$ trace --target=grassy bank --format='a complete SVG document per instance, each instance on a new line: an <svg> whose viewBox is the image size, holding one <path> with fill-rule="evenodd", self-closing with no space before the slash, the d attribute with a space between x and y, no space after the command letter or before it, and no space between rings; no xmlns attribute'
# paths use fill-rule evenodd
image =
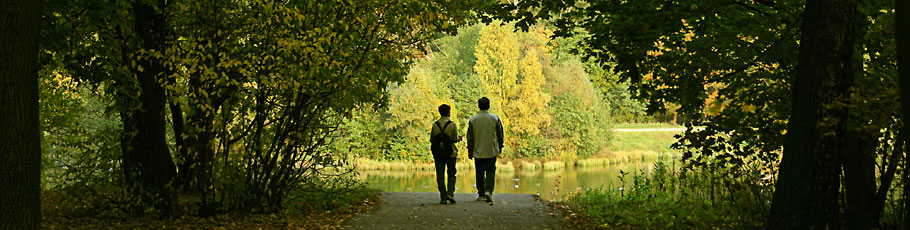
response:
<svg viewBox="0 0 910 230"><path fill-rule="evenodd" d="M673 124L659 123L623 123L619 124L615 124L612 128L627 129L648 128L683 128L686 126L677 125Z"/></svg>
<svg viewBox="0 0 910 230"><path fill-rule="evenodd" d="M648 132L614 132L614 139L609 147L596 156L585 159L580 159L575 162L568 162L557 160L549 160L527 159L500 160L497 164L498 171L507 171L524 170L528 171L545 170L558 170L573 165L581 167L595 167L626 162L649 161L679 157L679 152L670 148L671 144L677 142L674 136L680 132L672 131L650 131ZM434 170L434 163L392 162L378 161L367 159L356 159L357 168L361 170ZM624 124L618 126L624 128L678 128L683 126L656 123L654 124ZM473 161L462 156L455 165L459 169L474 169Z"/></svg>
<svg viewBox="0 0 910 230"><path fill-rule="evenodd" d="M404 170L402 171L411 170L427 170L425 171L435 170L435 166L433 163L423 162L407 162L401 161L395 162L379 161L361 158L356 160L357 169L362 170ZM473 169L474 165L473 160L459 158L456 163L456 169ZM512 162L497 162L497 170L502 171L514 171L516 167L513 167Z"/></svg>
<svg viewBox="0 0 910 230"><path fill-rule="evenodd" d="M576 166L583 167L601 166L625 162L644 161L649 161L674 158L679 156L679 151L671 149L670 146L677 141L674 136L680 132L670 131L650 131L648 132L614 132L614 139L608 148L599 155L585 159L581 159L576 162ZM653 128L658 126L679 128L681 126L671 126L663 124L626 124L626 128Z"/></svg>
<svg viewBox="0 0 910 230"><path fill-rule="evenodd" d="M614 139L608 148L609 152L616 154L646 152L652 152L655 154L661 154L677 152L669 147L669 146L677 141L674 135L679 134L679 132L671 131L652 131L650 132L618 132L614 133Z"/></svg>

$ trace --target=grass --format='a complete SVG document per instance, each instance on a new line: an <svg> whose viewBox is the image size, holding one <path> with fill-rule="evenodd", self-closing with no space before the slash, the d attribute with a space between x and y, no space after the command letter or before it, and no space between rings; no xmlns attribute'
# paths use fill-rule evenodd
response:
<svg viewBox="0 0 910 230"><path fill-rule="evenodd" d="M565 162L559 161L548 161L543 164L543 169L547 171L552 171L562 169L566 167L566 166Z"/></svg>
<svg viewBox="0 0 910 230"><path fill-rule="evenodd" d="M541 163L538 161L521 161L520 164L520 168L523 170L532 171L536 171L541 169L542 167Z"/></svg>
<svg viewBox="0 0 910 230"><path fill-rule="evenodd" d="M598 158L595 158L583 159L576 161L576 165L580 167L591 167L600 166L618 163L622 162L621 159L615 158L596 157Z"/></svg>
<svg viewBox="0 0 910 230"><path fill-rule="evenodd" d="M642 172L625 172L620 178L621 184L586 190L570 194L569 200L561 206L568 210L569 216L581 229L760 229L766 217L772 192L771 185L762 185L758 170L746 170L740 171L741 178L729 178L730 172L710 172L706 170L693 170L685 172L668 167L665 163L657 162L649 174Z"/></svg>
<svg viewBox="0 0 910 230"><path fill-rule="evenodd" d="M413 162L405 162L401 161L395 162L378 161L364 158L361 158L356 160L357 169L362 170L435 170L435 166L434 163L430 162L417 163ZM473 162L463 159L459 158L456 163L456 169L470 169L474 168Z"/></svg>
<svg viewBox="0 0 910 230"><path fill-rule="evenodd" d="M649 132L615 132L613 141L607 149L596 156L578 160L575 164L580 167L598 167L606 165L625 162L658 160L674 158L679 155L679 151L669 148L677 140L674 136L680 132L668 131L651 131Z"/></svg>
<svg viewBox="0 0 910 230"><path fill-rule="evenodd" d="M513 172L516 170L511 162L501 162L497 161L496 164L496 171L507 172Z"/></svg>
<svg viewBox="0 0 910 230"><path fill-rule="evenodd" d="M625 123L621 124L615 124L613 128L633 129L634 128L683 128L686 126L677 125L673 124L659 123Z"/></svg>
<svg viewBox="0 0 910 230"><path fill-rule="evenodd" d="M679 134L679 132L669 131L654 131L650 132L614 132L614 139L608 148L609 151L618 153L647 152L653 152L657 154L667 153L676 151L670 148L670 145L676 142L674 135Z"/></svg>
<svg viewBox="0 0 910 230"><path fill-rule="evenodd" d="M357 168L359 170L375 170L398 171L408 171L412 170L429 171L435 170L435 164L431 162L416 163L412 162L388 162L378 161L362 158L356 160ZM496 165L497 171L504 172L514 172L515 168L512 162L507 162L497 161ZM473 169L474 167L473 161L459 158L456 163L456 169Z"/></svg>

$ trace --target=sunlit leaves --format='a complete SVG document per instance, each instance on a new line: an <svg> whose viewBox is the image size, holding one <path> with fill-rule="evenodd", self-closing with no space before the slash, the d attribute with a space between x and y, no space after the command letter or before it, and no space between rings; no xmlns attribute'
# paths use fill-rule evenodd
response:
<svg viewBox="0 0 910 230"><path fill-rule="evenodd" d="M557 159L571 161L580 156L590 156L600 153L609 141L609 114L599 111L606 108L584 69L583 65L574 57L555 60L548 30L543 26L534 27L531 32L516 32L509 25L497 24L485 25L479 24L460 29L458 35L441 38L434 43L433 51L424 59L418 60L403 83L392 86L389 91L389 107L386 114L378 118L365 117L357 119L379 119L388 132L373 130L377 134L389 133L388 148L376 151L387 151L385 156L373 159L416 160L427 160L430 123L438 118L437 106L445 102L453 107L452 115L461 132L465 130L468 119L478 111L477 100L484 95L494 102L491 111L498 114L503 121L506 134L505 158L532 158Z"/></svg>
<svg viewBox="0 0 910 230"><path fill-rule="evenodd" d="M431 69L417 64L409 73L406 82L391 87L389 91L389 104L388 111L390 118L386 120L385 125L396 136L397 148L393 147L389 155L396 159L428 159L430 125L440 116L436 108L443 103L433 86L438 84L434 77L438 74Z"/></svg>

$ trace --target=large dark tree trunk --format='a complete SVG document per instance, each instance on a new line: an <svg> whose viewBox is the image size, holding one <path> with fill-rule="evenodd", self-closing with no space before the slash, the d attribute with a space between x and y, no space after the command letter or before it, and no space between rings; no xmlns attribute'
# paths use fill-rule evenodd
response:
<svg viewBox="0 0 910 230"><path fill-rule="evenodd" d="M140 90L138 100L138 107L127 111L121 114L124 128L123 143L123 167L125 174L125 178L131 189L145 201L153 204L166 215L172 210L175 194L168 187L176 175L176 170L166 142L165 94L160 82L165 77L163 64L159 59L145 56L141 61L137 62L139 67L132 67L130 72L136 76ZM135 20L135 30L142 42L141 48L148 50L159 50L164 46L166 28L164 15L155 11L153 7L142 3L134 3L132 7ZM164 8L163 2L159 1L159 8Z"/></svg>
<svg viewBox="0 0 910 230"><path fill-rule="evenodd" d="M872 138L876 137L872 134L861 132L855 132L859 128L858 124L854 126L849 126L846 137L844 155L843 161L844 185L846 200L846 210L848 225L848 229L869 229L877 222L872 218L879 215L874 210L876 185L875 168L875 149L877 144Z"/></svg>
<svg viewBox="0 0 910 230"><path fill-rule="evenodd" d="M38 99L38 52L40 0L13 0L4 3L0 12L0 229L39 229L41 216L40 209L40 172L41 165Z"/></svg>
<svg viewBox="0 0 910 230"><path fill-rule="evenodd" d="M872 131L863 128L865 124L863 117L868 115L867 109L861 105L848 107L850 111L846 123L846 131L844 137L844 148L842 154L844 191L848 229L869 229L876 223L875 218L879 214L875 212L876 188L875 160L878 143L879 130ZM866 20L854 20L856 40L854 44L853 62L854 79L865 79L863 64L864 45L862 39L869 25ZM854 104L856 97L864 97L854 88L850 102ZM856 19L864 19L865 15L857 10Z"/></svg>
<svg viewBox="0 0 910 230"><path fill-rule="evenodd" d="M787 135L779 175L779 179L774 196L767 226L770 229L817 229L840 228L838 219L839 211L838 203L840 184L840 155L847 116L845 103L848 90L853 81L854 21L857 4L855 0L807 0L801 35L797 73L792 84L792 103Z"/></svg>
<svg viewBox="0 0 910 230"><path fill-rule="evenodd" d="M910 131L910 32L907 25L910 25L910 19L907 15L910 10L910 4L905 0L895 0L895 23L898 63L899 84L902 110L903 129L902 134L907 135ZM907 169L910 167L910 156L905 155L904 160L903 182L904 186L903 192L904 196L904 219L904 225L905 229L910 228L910 198L910 186L907 185L910 183L910 170ZM909 138L903 138L905 144ZM910 152L905 147L904 152Z"/></svg>

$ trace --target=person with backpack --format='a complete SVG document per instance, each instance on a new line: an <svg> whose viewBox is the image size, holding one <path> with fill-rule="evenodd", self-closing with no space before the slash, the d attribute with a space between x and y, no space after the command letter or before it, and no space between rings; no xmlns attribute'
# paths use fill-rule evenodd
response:
<svg viewBox="0 0 910 230"><path fill-rule="evenodd" d="M486 201L491 205L493 204L492 195L495 183L496 160L504 146L504 139L502 122L497 115L489 112L490 102L488 98L483 97L478 100L479 112L470 118L468 126L467 137L467 147L469 160L475 158L476 182L476 187L478 191L478 201Z"/></svg>
<svg viewBox="0 0 910 230"><path fill-rule="evenodd" d="M457 133L457 126L450 118L450 112L451 108L448 104L443 104L438 107L440 118L432 124L431 133L431 150L435 164L438 190L441 198L440 204L452 203L456 203L454 197L456 178L456 170L455 166L457 155L457 149L454 144L460 141L460 137ZM448 187L444 176L448 175Z"/></svg>

